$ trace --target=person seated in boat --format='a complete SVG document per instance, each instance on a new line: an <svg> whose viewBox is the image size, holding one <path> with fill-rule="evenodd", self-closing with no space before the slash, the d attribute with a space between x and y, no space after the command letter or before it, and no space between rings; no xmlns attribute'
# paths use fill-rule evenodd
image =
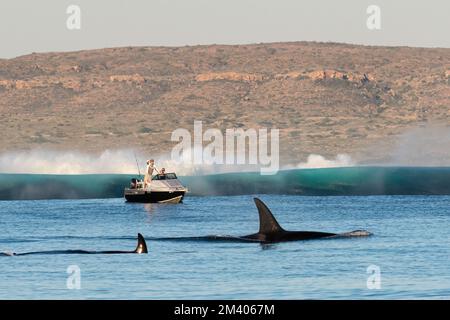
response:
<svg viewBox="0 0 450 320"><path fill-rule="evenodd" d="M154 159L151 159L147 161L147 168L145 173L144 182L144 187L145 187L151 183L152 177L154 172L159 173L155 165Z"/></svg>
<svg viewBox="0 0 450 320"><path fill-rule="evenodd" d="M165 180L166 178L165 168L162 168L159 173L159 177L158 175L159 180Z"/></svg>

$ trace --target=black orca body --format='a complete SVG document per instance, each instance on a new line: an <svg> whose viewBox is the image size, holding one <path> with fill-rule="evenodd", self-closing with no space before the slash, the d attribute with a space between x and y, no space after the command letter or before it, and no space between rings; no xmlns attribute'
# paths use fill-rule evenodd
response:
<svg viewBox="0 0 450 320"><path fill-rule="evenodd" d="M268 207L258 198L254 198L255 203L258 210L260 225L258 233L242 236L212 236L191 238L191 240L200 240L221 241L244 242L272 243L294 241L331 238L336 237L359 237L372 235L370 232L363 230L357 230L350 232L338 234L336 233L321 232L315 231L288 231L283 229L279 224ZM183 239L189 240L187 237Z"/></svg>
<svg viewBox="0 0 450 320"><path fill-rule="evenodd" d="M260 225L259 232L257 233L241 237L239 238L266 243L294 241L327 238L343 236L344 237L367 236L372 235L368 232L363 230L356 230L351 232L340 234L324 232L310 231L288 231L283 229L279 224L268 207L258 198L254 198L255 203L258 210Z"/></svg>
<svg viewBox="0 0 450 320"><path fill-rule="evenodd" d="M254 198L255 203L259 213L259 220L260 224L259 231L253 234L242 236L220 235L214 235L191 237L154 238L152 239L158 241L203 241L226 242L254 242L266 244L281 242L296 241L305 240L322 239L357 237L370 236L370 232L363 230L356 230L351 232L336 234L338 233L332 233L313 231L288 231L283 229L279 224L267 206L258 198Z"/></svg>
<svg viewBox="0 0 450 320"><path fill-rule="evenodd" d="M303 240L317 239L336 236L338 234L332 233L309 231L287 231L282 228L277 221L268 207L258 198L254 198L255 203L258 210L260 225L259 232L254 234L244 236L240 238L263 242L281 242Z"/></svg>
<svg viewBox="0 0 450 320"><path fill-rule="evenodd" d="M4 253L0 254L6 256L20 256L29 255L52 254L139 254L148 253L147 245L143 236L139 232L138 237L138 241L136 249L132 251L97 251L75 250L65 250L43 251L36 252L14 253Z"/></svg>

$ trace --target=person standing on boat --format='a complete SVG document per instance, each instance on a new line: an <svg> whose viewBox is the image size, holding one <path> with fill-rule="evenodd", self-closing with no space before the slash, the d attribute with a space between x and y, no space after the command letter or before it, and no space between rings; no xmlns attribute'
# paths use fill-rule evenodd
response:
<svg viewBox="0 0 450 320"><path fill-rule="evenodd" d="M151 159L147 161L147 167L144 179L144 187L146 187L151 182L154 170L157 173L159 173L154 163L154 159Z"/></svg>

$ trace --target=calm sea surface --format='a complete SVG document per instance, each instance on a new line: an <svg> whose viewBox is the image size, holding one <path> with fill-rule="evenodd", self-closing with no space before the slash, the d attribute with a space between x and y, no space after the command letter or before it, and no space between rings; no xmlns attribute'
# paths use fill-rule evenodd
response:
<svg viewBox="0 0 450 320"><path fill-rule="evenodd" d="M311 230L333 232L344 232L356 229L365 229L374 233L372 237L302 241L269 245L250 243L207 241L172 238L214 235L244 235L256 232L258 228L258 215L251 196L186 197L184 204L130 204L121 199L14 201L0 201L0 251L22 252L77 249L90 250L134 250L138 231L146 237L149 255L127 255L47 254L23 256L0 256L0 299L266 299L287 299L450 298L450 196L387 196L325 197L260 195L286 230ZM68 266L79 266L81 289L67 289ZM379 270L381 289L368 289L368 279L379 279L370 270Z"/></svg>

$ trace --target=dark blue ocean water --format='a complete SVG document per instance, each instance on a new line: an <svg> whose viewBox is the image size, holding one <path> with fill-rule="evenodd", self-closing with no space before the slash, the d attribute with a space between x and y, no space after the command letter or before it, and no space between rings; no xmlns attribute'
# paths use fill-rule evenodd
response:
<svg viewBox="0 0 450 320"><path fill-rule="evenodd" d="M0 299L216 299L283 299L450 298L450 196L300 196L260 195L286 230L315 230L337 232L366 229L374 233L371 237L303 241L268 245L248 243L163 239L217 234L244 235L258 230L258 215L250 195L236 196L187 197L181 205L157 204L128 204L122 199L11 201L0 201L0 251L27 252L31 251L76 249L95 250L133 250L136 245L136 235L139 231L146 237L149 255L78 255L56 254L21 256L0 256ZM81 289L68 289L66 283L68 276L67 267L76 264L80 269ZM381 289L368 289L367 280L370 275L366 270L372 264L380 268Z"/></svg>

